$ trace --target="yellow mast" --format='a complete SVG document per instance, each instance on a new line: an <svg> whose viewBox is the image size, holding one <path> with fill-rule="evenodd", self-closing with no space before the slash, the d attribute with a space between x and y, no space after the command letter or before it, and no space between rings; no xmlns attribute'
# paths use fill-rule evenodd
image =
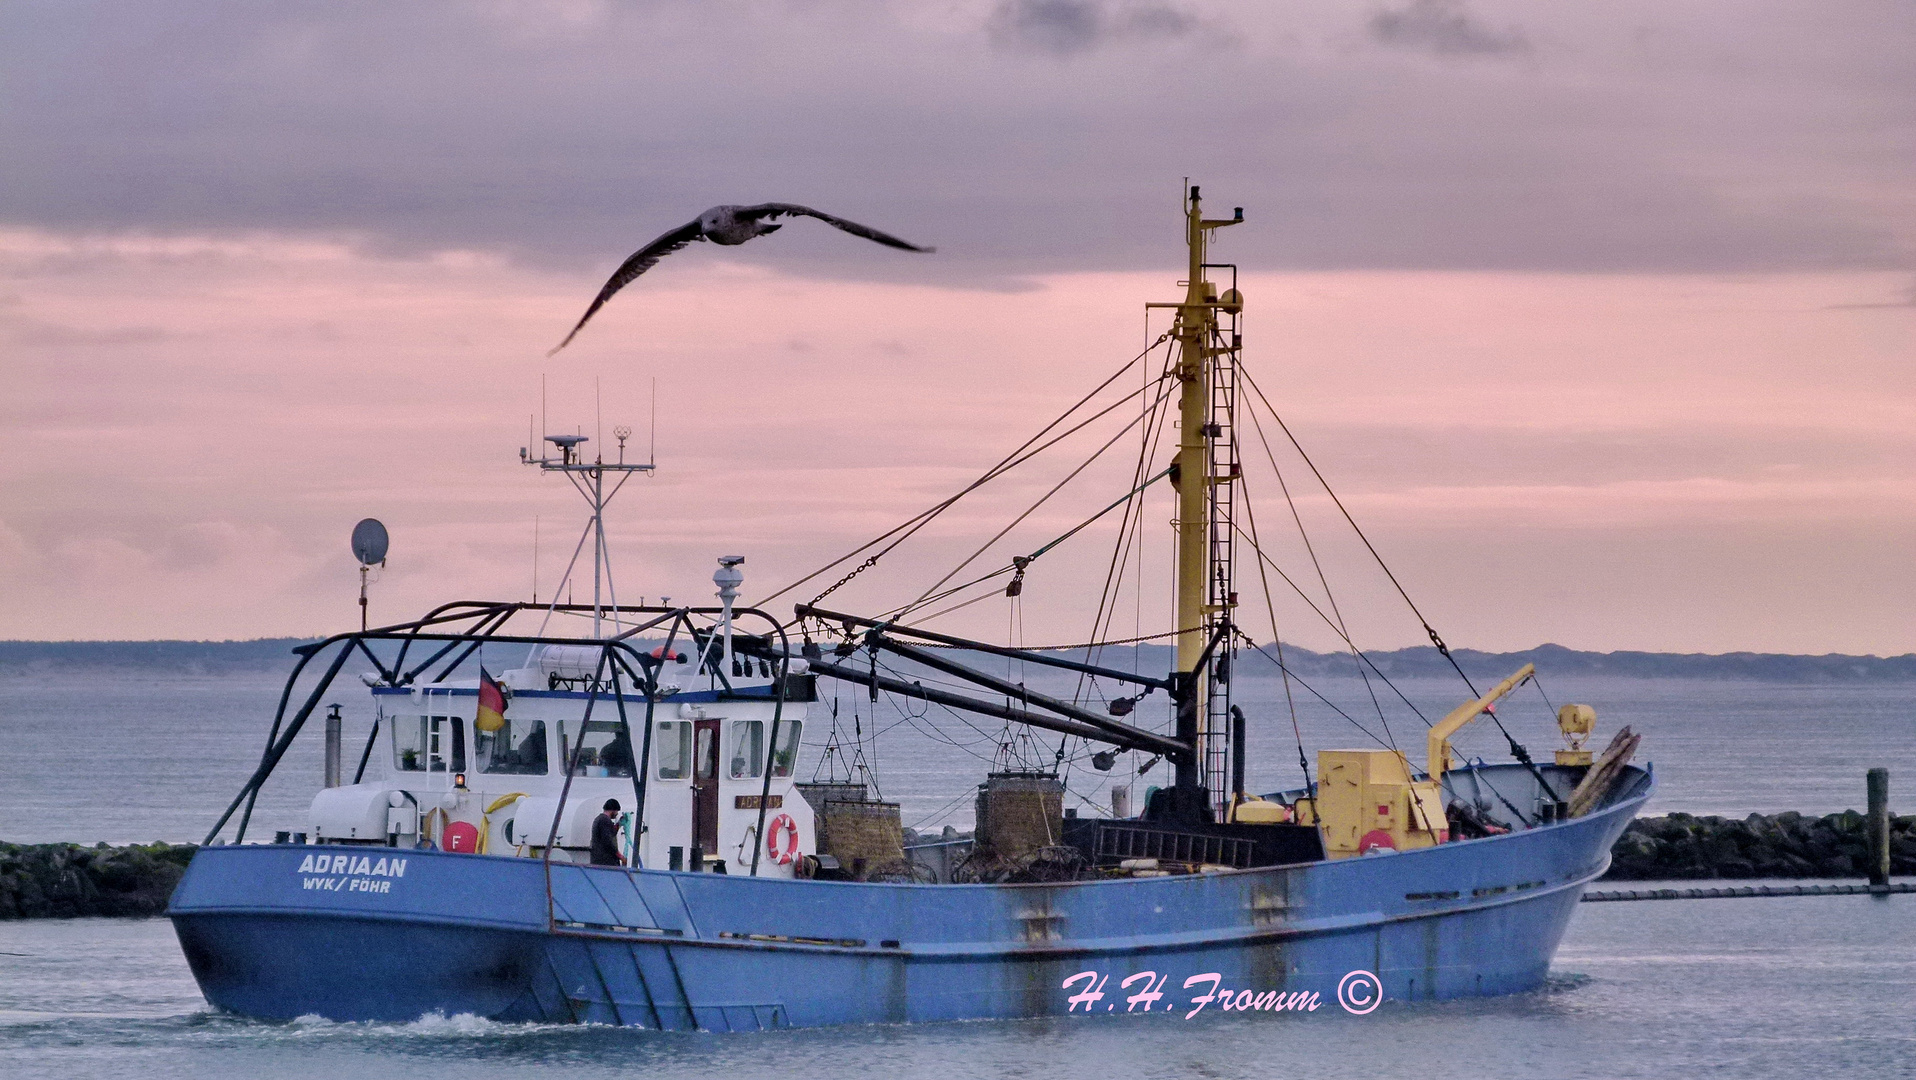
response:
<svg viewBox="0 0 1916 1080"><path fill-rule="evenodd" d="M1178 495L1176 569L1177 670L1194 676L1209 640L1205 630L1216 611L1209 603L1212 484L1223 478L1211 478L1211 442L1217 435L1210 414L1213 359L1228 350L1218 345L1218 291L1204 276L1210 230L1242 222L1241 208L1232 219L1204 219L1197 186L1186 192L1187 292L1182 304L1147 305L1177 308L1173 335L1180 348L1176 374L1180 384L1179 447L1172 479ZM1179 787L1202 783L1200 770L1205 759L1204 733L1192 722L1205 713L1203 681L1192 677L1177 734L1196 742L1196 760L1189 769L1180 768Z"/></svg>

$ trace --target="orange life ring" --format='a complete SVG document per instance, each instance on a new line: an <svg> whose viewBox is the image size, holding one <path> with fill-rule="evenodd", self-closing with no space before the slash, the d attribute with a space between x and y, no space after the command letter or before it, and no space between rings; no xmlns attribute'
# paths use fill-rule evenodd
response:
<svg viewBox="0 0 1916 1080"><path fill-rule="evenodd" d="M798 832L795 821L788 815L781 812L768 823L766 845L768 854L774 863L783 865L791 863L796 855L799 843Z"/></svg>

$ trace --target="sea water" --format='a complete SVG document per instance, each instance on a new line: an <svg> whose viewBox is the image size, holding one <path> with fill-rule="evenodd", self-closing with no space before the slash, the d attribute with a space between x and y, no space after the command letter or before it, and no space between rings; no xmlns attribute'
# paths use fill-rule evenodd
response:
<svg viewBox="0 0 1916 1080"><path fill-rule="evenodd" d="M212 1013L198 994L165 919L0 922L0 1075L76 1079L136 1074L150 1078L567 1076L732 1077L1399 1077L1440 1078L1910 1076L1916 1064L1916 896L1746 899L1590 904L1579 907L1545 990L1506 998L1383 1007L1364 1017L1330 1007L1311 1014L1083 1017L712 1036L492 1023L468 1016L426 1017L408 1024L263 1023ZM0 840L198 840L255 765L281 687L278 673L200 676L113 669L0 675ZM1803 686L1739 682L1618 679L1550 682L1550 701L1596 705L1601 743L1623 722L1637 729L1662 786L1649 812L1833 811L1860 805L1865 768L1889 766L1894 806L1916 781L1916 687L1894 684ZM1056 760L1057 740L1020 740L999 726L884 698L875 704L861 691L836 698L839 742L857 744L910 825L968 824L972 785L1006 756ZM1396 743L1420 759L1423 723L1384 687L1384 721L1357 679L1312 682L1348 718L1293 686L1306 747ZM1269 791L1297 783L1296 738L1281 682L1245 677L1236 690L1251 720L1252 787ZM255 830L294 827L321 774L316 723L262 797ZM1142 755L1123 755L1108 773L1094 769L1082 747L1064 748L1075 799L1087 814L1118 777L1141 786L1163 779L1161 763L1139 776ZM1515 697L1500 718L1541 759L1558 744L1545 701ZM1417 679L1397 685L1430 718L1463 699L1461 685ZM350 773L369 719L362 690L339 687L347 722ZM1503 736L1481 720L1461 743L1464 753L1506 760ZM806 731L808 775L832 732L830 701ZM1136 716L1161 722L1149 697Z"/></svg>
<svg viewBox="0 0 1916 1080"><path fill-rule="evenodd" d="M283 687L284 671L205 675L109 668L0 673L0 840L15 842L198 842L256 767ZM1626 723L1644 737L1636 761L1654 764L1660 787L1646 813L1745 814L1789 810L1820 814L1862 807L1867 768L1890 768L1893 803L1916 809L1916 683L1800 685L1716 680L1584 678L1523 688L1506 700L1497 719L1541 762L1562 744L1552 708L1575 700L1598 709L1597 750ZM1067 806L1087 815L1108 807L1113 783L1130 784L1136 808L1149 785L1169 783L1169 766L1141 754L1124 754L1107 773L1094 768L1091 746L1061 744L1059 736L1020 735L998 722L884 694L874 703L863 688L844 687L811 708L799 771L802 780L860 761L882 797L900 802L906 826L969 828L975 788L987 772L1010 764L1061 769L1073 794ZM1267 792L1299 787L1298 740L1308 749L1394 744L1421 766L1425 757L1424 725L1469 697L1460 680L1400 679L1392 686L1331 677L1287 689L1278 679L1245 676L1233 688L1248 719L1248 788ZM320 709L261 794L249 839L280 829L303 829L305 810L323 777ZM321 700L343 708L347 778L356 770L372 720L370 697L356 679L344 675ZM1483 718L1454 741L1461 755L1509 761L1508 743L1492 720ZM1073 681L1036 667L995 673L1055 693L1072 694ZM1140 702L1131 721L1168 730L1168 705L1159 693ZM825 761L825 747L834 741L841 751Z"/></svg>
<svg viewBox="0 0 1916 1080"><path fill-rule="evenodd" d="M1383 1007L1366 1016L1349 1016L1333 1004L1312 1013L1119 1016L841 1028L743 1035L672 1034L605 1028L496 1024L469 1016L429 1017L407 1024L267 1023L214 1014L201 1001L166 920L88 920L0 923L0 1073L16 1078L251 1080L261 1077L368 1078L609 1077L845 1080L868 1077L982 1078L1279 1077L1445 1080L1553 1080L1574 1077L1700 1078L1908 1077L1916 1060L1916 897L1848 896L1585 904L1578 911L1545 990L1501 998Z"/></svg>

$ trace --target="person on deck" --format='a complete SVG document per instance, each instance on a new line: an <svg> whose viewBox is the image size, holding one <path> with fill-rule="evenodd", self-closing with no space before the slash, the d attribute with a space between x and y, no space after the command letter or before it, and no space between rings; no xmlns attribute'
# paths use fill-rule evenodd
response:
<svg viewBox="0 0 1916 1080"><path fill-rule="evenodd" d="M621 804L615 799L608 799L603 806L603 813L593 820L590 849L590 861L592 865L625 866L625 858L619 853L618 836L618 816Z"/></svg>
<svg viewBox="0 0 1916 1080"><path fill-rule="evenodd" d="M535 722L532 732L519 745L516 756L518 766L530 773L545 773L547 765L546 727L542 722Z"/></svg>
<svg viewBox="0 0 1916 1080"><path fill-rule="evenodd" d="M634 765L631 742L626 733L622 731L600 751L599 760L600 764L606 767L610 776L631 776Z"/></svg>

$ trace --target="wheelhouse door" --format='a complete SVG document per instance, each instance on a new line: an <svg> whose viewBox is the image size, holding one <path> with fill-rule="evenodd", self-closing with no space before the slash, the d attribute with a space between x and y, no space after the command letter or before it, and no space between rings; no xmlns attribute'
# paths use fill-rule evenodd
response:
<svg viewBox="0 0 1916 1080"><path fill-rule="evenodd" d="M693 844L701 849L707 857L715 857L718 847L719 787L718 777L720 720L697 720L695 724L693 768Z"/></svg>

